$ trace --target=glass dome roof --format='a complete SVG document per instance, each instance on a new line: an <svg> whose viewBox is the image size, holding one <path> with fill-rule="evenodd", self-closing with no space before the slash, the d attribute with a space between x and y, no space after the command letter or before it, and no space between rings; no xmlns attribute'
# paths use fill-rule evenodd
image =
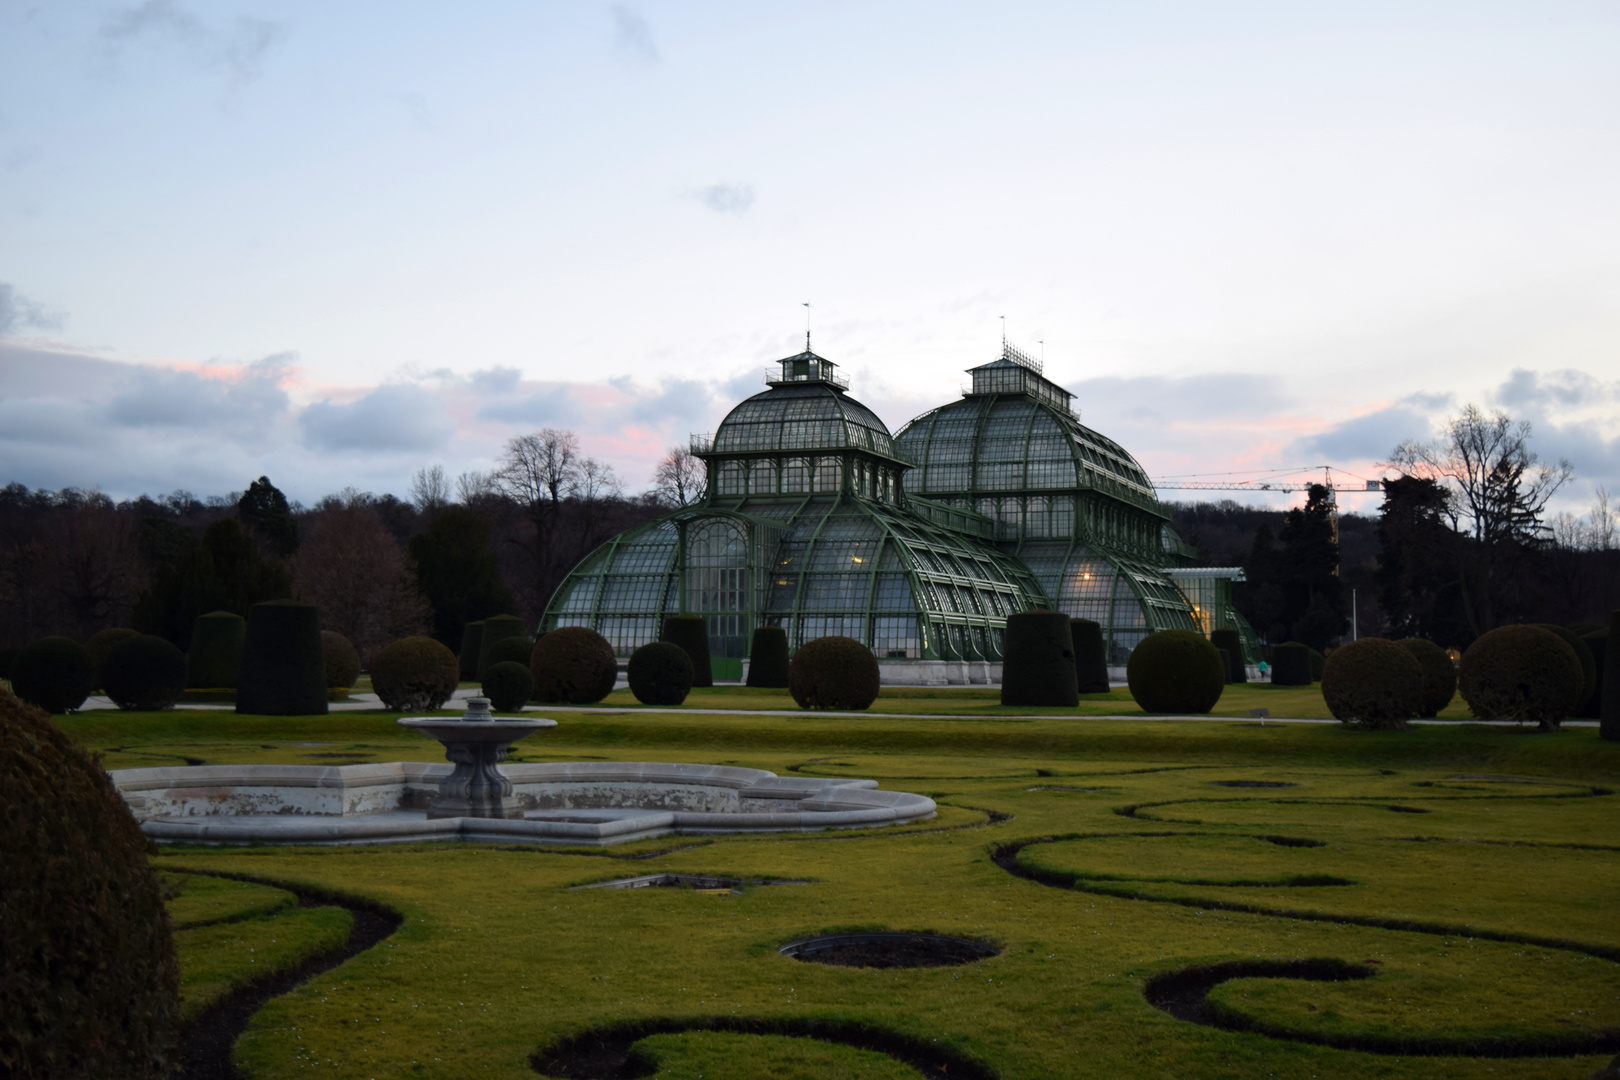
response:
<svg viewBox="0 0 1620 1080"><path fill-rule="evenodd" d="M876 415L832 385L823 382L775 386L742 402L728 414L715 432L711 449L717 453L789 450L858 449L891 457L895 454L889 429Z"/></svg>

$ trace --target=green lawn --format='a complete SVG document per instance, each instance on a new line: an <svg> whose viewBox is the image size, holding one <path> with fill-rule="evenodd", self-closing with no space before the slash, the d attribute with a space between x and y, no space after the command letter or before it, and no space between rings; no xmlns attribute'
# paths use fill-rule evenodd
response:
<svg viewBox="0 0 1620 1080"><path fill-rule="evenodd" d="M1385 733L1247 721L1166 722L1032 718L999 711L992 690L886 691L878 709L949 715L947 719L737 715L732 709L787 708L786 696L725 687L697 694L691 711L651 714L614 699L520 745L520 761L622 759L720 762L809 775L868 777L939 800L940 818L908 829L730 838L672 837L593 852L446 845L164 851L155 862L186 884L173 901L190 1001L319 948L348 926L315 918L334 909L292 909L277 891L195 876L214 870L350 893L391 906L406 918L392 938L261 1010L237 1049L249 1077L292 1077L314 1066L330 1077L535 1077L530 1058L558 1040L613 1023L677 1024L722 1016L728 1023L857 1025L948 1048L1007 1077L1586 1078L1613 1054L1503 1058L1369 1053L1301 1042L1345 1037L1461 1047L1508 1038L1529 1046L1620 1031L1620 795L1620 749L1587 729L1549 735L1463 724ZM163 714L79 714L60 723L113 767L200 761L438 760L438 747L369 712L292 719L171 711ZM635 1051L662 1078L889 1077L918 1075L879 1053L790 1035L687 1030L644 1037ZM1149 977L1197 963L1332 958L1377 971L1370 979L1336 983L1245 977L1215 987L1211 1006L1290 1037L1224 1031L1175 1019L1143 1000ZM958 968L887 970L825 967L780 957L776 946L807 934L861 928L923 930L995 941L1002 955ZM726 896L671 889L569 891L576 884L661 871L802 880ZM1313 691L1248 687L1222 700L1296 701L1273 714L1301 715ZM1008 844L1012 870L992 858ZM1094 711L1128 711L1107 698Z"/></svg>

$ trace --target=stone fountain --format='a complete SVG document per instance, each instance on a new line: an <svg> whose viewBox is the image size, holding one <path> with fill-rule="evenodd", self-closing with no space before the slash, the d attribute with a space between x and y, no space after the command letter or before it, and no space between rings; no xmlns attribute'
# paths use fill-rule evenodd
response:
<svg viewBox="0 0 1620 1080"><path fill-rule="evenodd" d="M427 818L520 818L523 812L509 779L499 767L513 744L539 731L557 726L553 719L492 718L489 698L471 697L461 719L437 717L400 718L396 723L437 739L444 745L446 757L454 766L452 774L440 782L438 794L427 810Z"/></svg>

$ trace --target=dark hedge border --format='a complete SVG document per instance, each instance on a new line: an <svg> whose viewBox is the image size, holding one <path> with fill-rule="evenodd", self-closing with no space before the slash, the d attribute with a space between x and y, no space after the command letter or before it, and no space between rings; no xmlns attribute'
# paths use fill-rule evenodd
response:
<svg viewBox="0 0 1620 1080"><path fill-rule="evenodd" d="M1209 824L1199 819L1184 819L1158 816L1144 812L1162 807L1198 803L1270 803L1278 805L1315 805L1384 806L1396 813L1426 813L1431 811L1403 805L1408 802L1450 803L1493 800L1562 799L1603 797L1615 794L1610 789L1586 785L1569 785L1583 790L1531 795L1503 794L1434 796L1412 796L1399 799L1388 797L1341 797L1297 798L1265 796L1209 798L1205 797L1166 800L1120 806L1112 811L1115 815L1137 820L1167 823L1200 825Z"/></svg>

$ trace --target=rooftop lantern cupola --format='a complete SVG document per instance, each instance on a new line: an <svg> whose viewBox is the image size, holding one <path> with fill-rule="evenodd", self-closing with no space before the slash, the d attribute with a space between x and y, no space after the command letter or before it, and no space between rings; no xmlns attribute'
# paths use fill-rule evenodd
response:
<svg viewBox="0 0 1620 1080"><path fill-rule="evenodd" d="M836 373L836 364L811 352L808 331L806 337L806 349L802 353L782 359L780 378L767 378L767 385L781 386L810 383L825 383L841 391L848 390L848 380Z"/></svg>

